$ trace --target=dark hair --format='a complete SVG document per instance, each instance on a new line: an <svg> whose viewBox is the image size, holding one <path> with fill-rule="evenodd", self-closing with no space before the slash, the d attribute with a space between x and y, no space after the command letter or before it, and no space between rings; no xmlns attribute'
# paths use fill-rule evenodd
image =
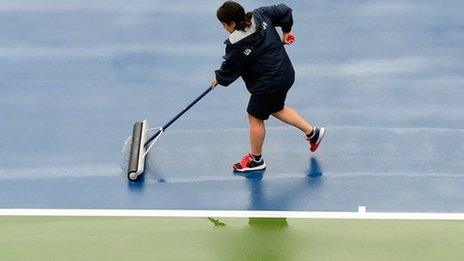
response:
<svg viewBox="0 0 464 261"><path fill-rule="evenodd" d="M252 13L250 12L245 13L244 8L239 4L233 1L225 1L222 6L218 8L217 13L217 19L223 23L230 24L231 22L235 22L236 26L235 25L236 30L245 30L245 28L250 27L251 23Z"/></svg>

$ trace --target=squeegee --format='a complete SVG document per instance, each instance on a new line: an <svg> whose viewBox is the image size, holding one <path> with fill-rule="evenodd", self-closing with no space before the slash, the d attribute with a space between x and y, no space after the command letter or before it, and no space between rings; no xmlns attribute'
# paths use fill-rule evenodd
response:
<svg viewBox="0 0 464 261"><path fill-rule="evenodd" d="M210 86L199 96L168 122L164 126L156 128L148 129L148 120L141 121L134 124L132 134L132 143L130 149L130 154L128 163L127 174L128 179L132 181L136 181L139 176L144 172L145 166L145 160L146 156L161 135L172 124L186 112L205 96L214 88ZM155 132L149 137L149 132L153 131Z"/></svg>

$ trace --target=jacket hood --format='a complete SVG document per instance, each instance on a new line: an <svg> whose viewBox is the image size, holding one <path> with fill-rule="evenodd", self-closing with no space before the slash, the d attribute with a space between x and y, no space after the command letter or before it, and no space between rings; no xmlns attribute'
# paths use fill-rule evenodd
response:
<svg viewBox="0 0 464 261"><path fill-rule="evenodd" d="M229 37L224 43L233 47L240 48L245 48L256 45L261 42L264 37L263 23L263 19L257 11L253 11L252 20L252 25L251 30L255 29L254 32L244 31L246 32L240 31L236 31L232 33Z"/></svg>

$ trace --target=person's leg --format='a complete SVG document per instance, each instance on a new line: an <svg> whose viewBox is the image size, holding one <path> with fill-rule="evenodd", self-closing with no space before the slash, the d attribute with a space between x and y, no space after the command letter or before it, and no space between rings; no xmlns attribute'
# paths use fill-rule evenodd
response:
<svg viewBox="0 0 464 261"><path fill-rule="evenodd" d="M249 125L249 135L251 151L246 155L242 159L240 162L234 164L233 167L234 171L244 172L247 171L262 170L266 168L266 165L261 155L262 153L262 149L265 137L265 127L264 120L255 117L248 113Z"/></svg>
<svg viewBox="0 0 464 261"><path fill-rule="evenodd" d="M293 109L291 107L285 106L282 110L272 114L274 117L301 130L302 131L306 134L310 134L313 129L313 127Z"/></svg>
<svg viewBox="0 0 464 261"><path fill-rule="evenodd" d="M249 130L250 152L242 158L240 162L234 164L233 167L234 171L242 172L249 171L262 170L266 168L266 165L261 155L262 153L262 149L265 137L265 127L264 120L268 119L270 115L266 106L266 97L261 96L252 94L249 101L247 109L248 114L249 126Z"/></svg>
<svg viewBox="0 0 464 261"><path fill-rule="evenodd" d="M282 110L271 115L282 121L296 127L305 133L306 137L310 144L310 151L314 153L317 149L325 133L325 127L320 127L318 126L314 127L305 120L293 109L289 107L285 106Z"/></svg>
<svg viewBox="0 0 464 261"><path fill-rule="evenodd" d="M252 116L253 115L248 114L249 124L249 131L250 141L251 153L254 155L261 155L262 153L262 149L265 137L265 125L263 120L257 118Z"/></svg>

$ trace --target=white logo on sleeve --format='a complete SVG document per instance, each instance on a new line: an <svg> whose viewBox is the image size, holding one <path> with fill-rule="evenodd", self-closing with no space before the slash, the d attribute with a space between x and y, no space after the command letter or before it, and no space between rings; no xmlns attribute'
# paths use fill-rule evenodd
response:
<svg viewBox="0 0 464 261"><path fill-rule="evenodd" d="M248 48L244 50L244 54L248 56L252 51L250 48Z"/></svg>
<svg viewBox="0 0 464 261"><path fill-rule="evenodd" d="M265 30L266 30L266 29L268 25L266 22L263 22L262 25L262 29Z"/></svg>

